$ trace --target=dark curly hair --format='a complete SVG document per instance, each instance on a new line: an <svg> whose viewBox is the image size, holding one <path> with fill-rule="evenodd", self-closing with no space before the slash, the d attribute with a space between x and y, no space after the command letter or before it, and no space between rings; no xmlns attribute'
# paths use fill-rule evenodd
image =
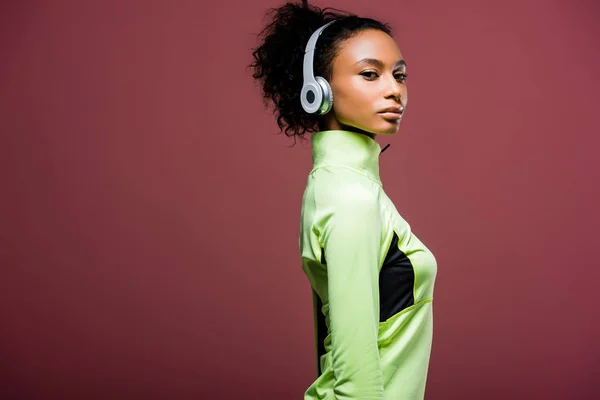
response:
<svg viewBox="0 0 600 400"><path fill-rule="evenodd" d="M269 9L266 16L270 21L259 34L260 44L252 53L254 60L248 67L253 68L253 77L262 86L263 100L266 108L272 103L280 131L284 132L287 136L304 138L306 132L315 132L322 128L319 123L323 120L320 116L306 113L300 104L300 94L303 82L303 59L306 45L310 37L319 27L332 20L338 20L324 30L320 37L316 47L314 63L315 76L320 76L331 80L332 62L339 50L341 43L361 31L369 29L378 29L392 36L390 25L370 18L365 18L343 11L332 8L318 8L302 0L302 4L289 2L278 8Z"/></svg>

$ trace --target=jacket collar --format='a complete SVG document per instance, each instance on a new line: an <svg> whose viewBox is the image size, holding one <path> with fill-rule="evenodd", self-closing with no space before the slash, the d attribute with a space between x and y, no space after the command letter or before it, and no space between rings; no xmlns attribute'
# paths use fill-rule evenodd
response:
<svg viewBox="0 0 600 400"><path fill-rule="evenodd" d="M345 166L365 175L381 184L381 180L379 174L379 156L381 152L381 148L378 142L366 135L350 131L340 130L328 130L314 133L311 138L312 143L313 165L313 170L319 167L330 165L340 165Z"/></svg>

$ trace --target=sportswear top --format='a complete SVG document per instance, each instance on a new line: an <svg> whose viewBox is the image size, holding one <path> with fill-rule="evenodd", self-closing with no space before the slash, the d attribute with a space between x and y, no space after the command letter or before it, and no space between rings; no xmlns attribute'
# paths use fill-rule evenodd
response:
<svg viewBox="0 0 600 400"><path fill-rule="evenodd" d="M424 395L433 335L432 303L437 264L434 255L413 233L384 191L379 172L380 145L369 136L345 130L318 131L312 135L313 168L309 174L302 201L299 243L303 269L312 288L318 377L304 393L304 400L328 399L393 400L423 399Z"/></svg>

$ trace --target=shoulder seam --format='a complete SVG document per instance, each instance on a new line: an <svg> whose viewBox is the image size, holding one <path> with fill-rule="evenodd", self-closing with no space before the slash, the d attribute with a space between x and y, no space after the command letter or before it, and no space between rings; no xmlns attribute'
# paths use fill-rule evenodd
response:
<svg viewBox="0 0 600 400"><path fill-rule="evenodd" d="M316 193L317 187L316 182L313 182L313 188L312 195L313 193L314 212L311 221L311 230L313 230L315 225L315 220L318 213L318 206ZM320 261L322 256L323 246L320 235L316 235L317 237L317 242L319 246L319 256L318 260ZM312 175L314 170L312 171L311 171L310 175Z"/></svg>

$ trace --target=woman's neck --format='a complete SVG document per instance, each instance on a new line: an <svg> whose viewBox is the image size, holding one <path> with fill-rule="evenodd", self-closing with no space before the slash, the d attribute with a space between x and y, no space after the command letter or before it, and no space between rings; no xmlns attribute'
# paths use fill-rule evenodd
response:
<svg viewBox="0 0 600 400"><path fill-rule="evenodd" d="M319 124L319 131L332 130L341 130L354 132L370 137L371 139L375 139L375 134L366 131L358 128L340 123L334 116L330 114L326 114L323 119Z"/></svg>

